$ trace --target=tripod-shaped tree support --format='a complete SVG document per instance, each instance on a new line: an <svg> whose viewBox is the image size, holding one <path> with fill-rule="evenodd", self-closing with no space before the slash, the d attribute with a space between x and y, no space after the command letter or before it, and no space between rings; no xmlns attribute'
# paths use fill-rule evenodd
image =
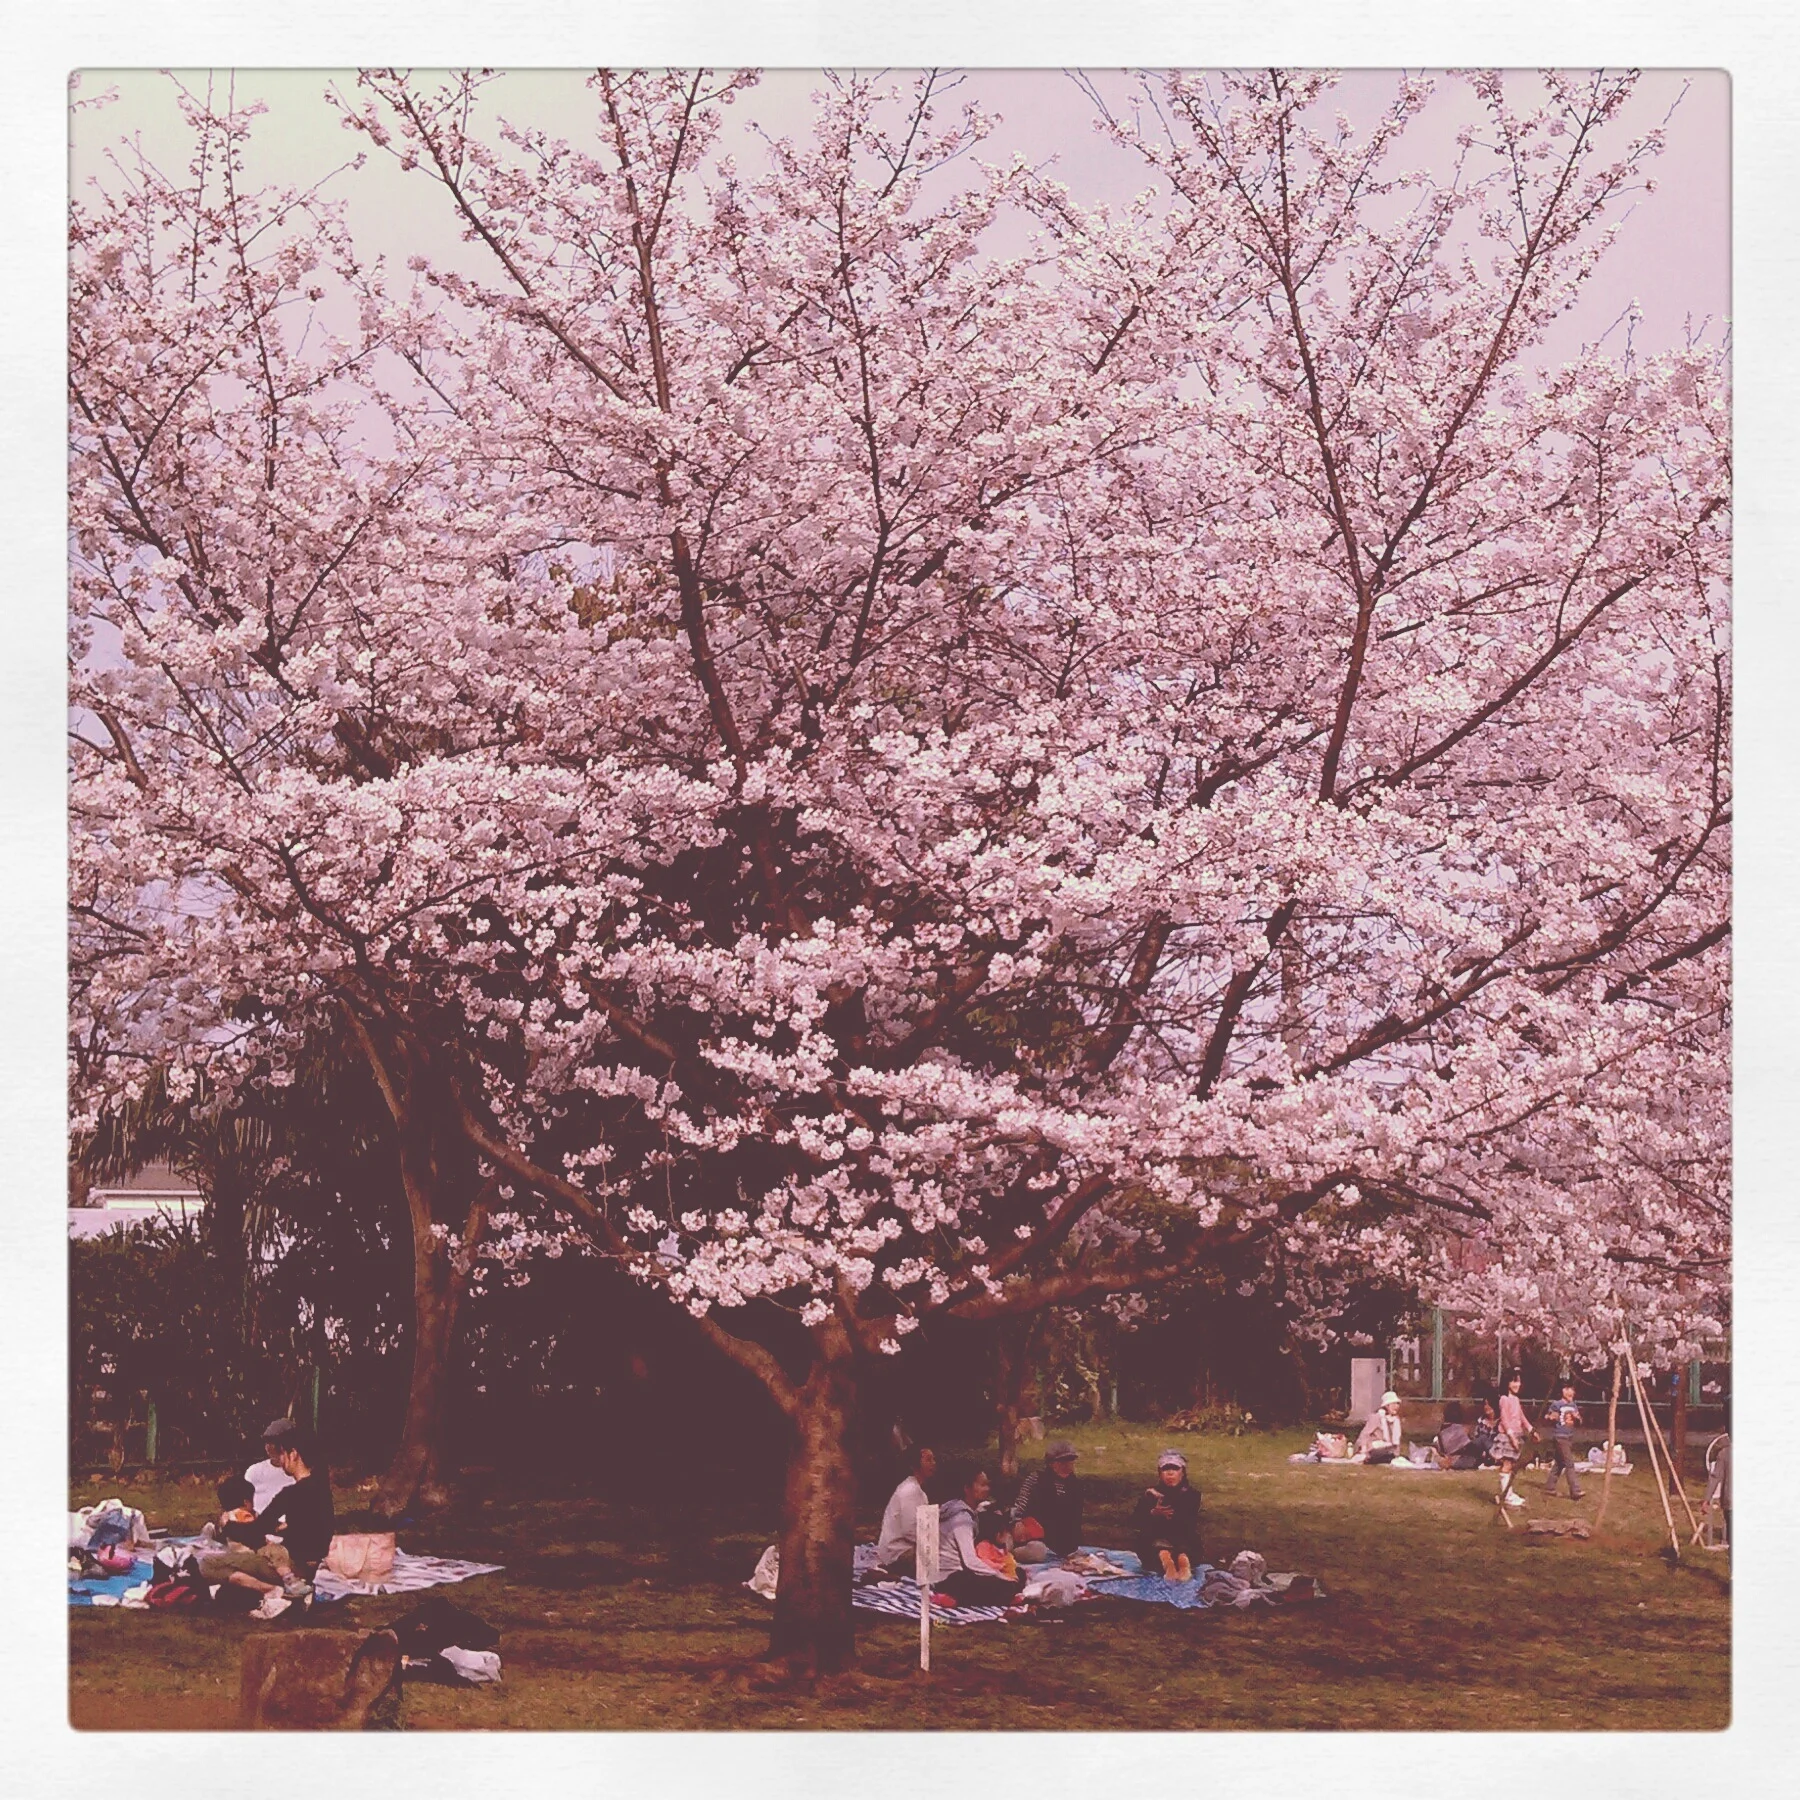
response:
<svg viewBox="0 0 1800 1800"><path fill-rule="evenodd" d="M1689 1502L1658 1422L1644 1394L1635 1359L1627 1343L1626 1359L1636 1403L1644 1424L1646 1446L1670 1537L1671 1548L1675 1558L1679 1560L1681 1548L1668 1497L1671 1486L1680 1499L1691 1526L1697 1527L1699 1522Z"/></svg>

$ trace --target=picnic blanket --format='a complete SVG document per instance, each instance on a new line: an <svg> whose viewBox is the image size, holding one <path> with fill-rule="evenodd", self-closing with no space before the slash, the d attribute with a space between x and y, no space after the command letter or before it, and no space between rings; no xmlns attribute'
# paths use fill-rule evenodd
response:
<svg viewBox="0 0 1800 1800"><path fill-rule="evenodd" d="M71 1606L119 1606L128 1590L151 1579L154 1567L148 1557L137 1561L131 1571L107 1577L90 1576L84 1578L70 1577L68 1584L68 1601Z"/></svg>
<svg viewBox="0 0 1800 1800"><path fill-rule="evenodd" d="M408 1592L461 1582L488 1573L501 1572L504 1566L446 1557L410 1554L396 1549L392 1570L375 1583L349 1582L321 1566L314 1581L315 1592L320 1598L330 1600L352 1595L382 1595Z"/></svg>
<svg viewBox="0 0 1800 1800"><path fill-rule="evenodd" d="M922 1594L919 1583L911 1577L869 1579L879 1573L878 1550L875 1544L859 1544L854 1547L852 1603L855 1608L918 1620ZM1007 1605L949 1605L933 1602L931 1615L934 1624L974 1624L1004 1619L1009 1609ZM779 1573L772 1545L759 1562L757 1572L744 1585L772 1602Z"/></svg>
<svg viewBox="0 0 1800 1800"><path fill-rule="evenodd" d="M409 1554L396 1549L393 1570L375 1584L350 1583L321 1567L313 1584L318 1599L330 1601L353 1595L371 1596L409 1592L461 1582L486 1573L500 1572L503 1566L451 1558ZM130 1573L107 1578L69 1579L69 1603L73 1605L120 1605L127 1590L152 1578L153 1564L147 1559L138 1561ZM192 1548L199 1540L171 1538L170 1543Z"/></svg>
<svg viewBox="0 0 1800 1800"><path fill-rule="evenodd" d="M1400 1471L1440 1472L1454 1472L1440 1469L1436 1464L1413 1462L1407 1459L1397 1459L1384 1463L1359 1462L1352 1458L1330 1458L1318 1457L1308 1453L1293 1453L1288 1456L1289 1464L1328 1467L1387 1468Z"/></svg>
<svg viewBox="0 0 1800 1800"><path fill-rule="evenodd" d="M852 1592L852 1605L858 1608L917 1620L920 1614L921 1592L919 1583L914 1578L898 1578L854 1588ZM944 1605L934 1600L931 1611L932 1624L964 1625L1002 1620L1008 1616L1009 1605Z"/></svg>
<svg viewBox="0 0 1800 1800"><path fill-rule="evenodd" d="M1081 1546L1086 1554L1102 1556L1127 1572L1121 1576L1086 1576L1092 1594L1104 1599L1166 1605L1185 1610L1204 1610L1220 1605L1274 1604L1277 1589L1268 1589L1240 1580L1221 1567L1203 1563L1194 1565L1192 1577L1188 1581L1172 1580L1158 1574L1144 1573L1140 1559L1130 1551Z"/></svg>
<svg viewBox="0 0 1800 1800"><path fill-rule="evenodd" d="M1205 1564L1197 1565L1192 1580L1182 1582L1144 1573L1140 1559L1130 1551L1082 1545L1084 1555L1103 1558L1123 1572L1113 1576L1083 1575L1092 1598L1167 1605L1186 1610L1204 1610L1220 1605L1274 1604L1295 1577L1289 1573L1267 1576L1267 1586L1255 1586L1236 1580L1224 1569ZM852 1591L853 1607L916 1620L920 1609L920 1586L914 1578L897 1578L857 1584ZM934 1602L931 1615L934 1624L970 1624L999 1621L1022 1610L1017 1603L949 1606ZM874 1568L874 1546L858 1545L854 1561L858 1575ZM1035 1567L1059 1566L1056 1561Z"/></svg>

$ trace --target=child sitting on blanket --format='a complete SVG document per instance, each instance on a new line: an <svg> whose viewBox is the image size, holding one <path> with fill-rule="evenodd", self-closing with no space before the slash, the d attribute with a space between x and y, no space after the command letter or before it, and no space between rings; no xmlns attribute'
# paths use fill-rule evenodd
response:
<svg viewBox="0 0 1800 1800"><path fill-rule="evenodd" d="M208 1542L230 1542L254 1547L262 1542L262 1534L254 1529L257 1516L252 1483L243 1476L234 1474L221 1479L216 1491L220 1512L202 1527L201 1537Z"/></svg>
<svg viewBox="0 0 1800 1800"><path fill-rule="evenodd" d="M1192 1565L1200 1556L1200 1493L1190 1485L1185 1456L1170 1448L1158 1458L1157 1484L1141 1493L1134 1514L1139 1559L1146 1573L1160 1571L1166 1579L1185 1581L1192 1579Z"/></svg>
<svg viewBox="0 0 1800 1800"><path fill-rule="evenodd" d="M1009 1580L1017 1579L1019 1573L1012 1549L1010 1520L1005 1510L990 1502L985 1502L977 1509L975 1520L976 1554L983 1562Z"/></svg>

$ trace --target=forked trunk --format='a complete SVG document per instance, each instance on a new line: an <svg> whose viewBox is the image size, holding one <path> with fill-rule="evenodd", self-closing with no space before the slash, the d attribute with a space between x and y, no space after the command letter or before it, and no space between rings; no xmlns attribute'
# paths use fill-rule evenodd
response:
<svg viewBox="0 0 1800 1800"><path fill-rule="evenodd" d="M416 1499L427 1507L443 1504L448 1497L447 1405L452 1343L465 1278L462 1270L433 1229L434 1219L426 1173L402 1150L402 1182L407 1196L412 1238L414 1315L412 1364L406 1410L400 1441L379 1489L379 1506L391 1515L403 1511Z"/></svg>
<svg viewBox="0 0 1800 1800"><path fill-rule="evenodd" d="M783 1499L778 1586L770 1655L786 1660L796 1673L827 1674L846 1668L855 1660L851 1602L854 1540L855 1481L849 1450L849 1430L854 1394L853 1365L847 1355L819 1361L798 1396Z"/></svg>

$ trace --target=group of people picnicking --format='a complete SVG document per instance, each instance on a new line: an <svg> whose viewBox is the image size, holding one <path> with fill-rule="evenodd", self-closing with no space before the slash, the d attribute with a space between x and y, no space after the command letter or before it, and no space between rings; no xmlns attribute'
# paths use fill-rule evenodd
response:
<svg viewBox="0 0 1800 1800"><path fill-rule="evenodd" d="M1572 1436L1583 1420L1572 1379L1559 1383L1559 1396L1549 1401L1537 1425L1532 1424L1521 1396L1523 1372L1513 1369L1499 1393L1478 1395L1473 1419L1458 1400L1445 1402L1442 1425L1428 1445L1403 1445L1400 1395L1389 1389L1366 1420L1352 1448L1348 1439L1320 1432L1305 1460L1383 1464L1406 1460L1410 1465L1461 1471L1494 1468L1501 1473L1500 1495L1507 1505L1524 1506L1524 1497L1515 1491L1512 1482L1529 1440L1542 1439L1553 1458L1546 1492L1554 1495L1565 1478L1571 1499L1583 1498Z"/></svg>
<svg viewBox="0 0 1800 1800"><path fill-rule="evenodd" d="M264 1459L218 1484L219 1513L204 1525L195 1555L195 1573L208 1585L242 1588L260 1596L256 1616L274 1617L287 1607L310 1598L317 1569L329 1551L336 1523L329 1474L313 1435L288 1418L271 1421L264 1429Z"/></svg>
<svg viewBox="0 0 1800 1800"><path fill-rule="evenodd" d="M1078 1556L1083 1541L1083 1491L1076 1469L1078 1451L1065 1439L1048 1445L1042 1466L1029 1473L1008 1505L995 1501L989 1470L975 1463L940 1467L933 1448L915 1445L909 1474L897 1485L884 1511L877 1547L878 1576L891 1578L918 1574L918 1509L935 1499L940 1508L937 1556L931 1587L958 1604L1004 1603L1016 1597L1027 1580L1021 1570ZM1156 1480L1139 1495L1133 1515L1134 1548L1145 1573L1188 1581L1201 1559L1201 1494L1190 1482L1185 1456L1170 1448L1159 1455Z"/></svg>

